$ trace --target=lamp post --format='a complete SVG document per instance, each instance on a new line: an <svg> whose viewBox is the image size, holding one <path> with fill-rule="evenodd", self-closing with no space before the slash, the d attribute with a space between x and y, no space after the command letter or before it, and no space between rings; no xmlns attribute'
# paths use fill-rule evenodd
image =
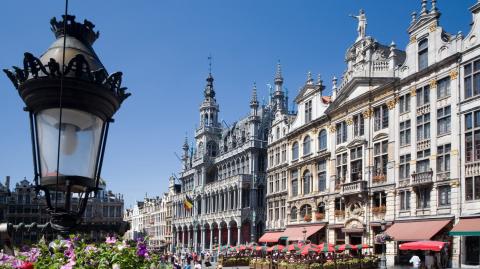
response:
<svg viewBox="0 0 480 269"><path fill-rule="evenodd" d="M108 74L92 47L93 43L99 36L99 32L94 31L94 24L86 20L82 23L76 22L74 16L65 14L58 23L55 17L50 22L56 40L39 59L30 53L25 53L23 68L13 67L13 71L4 69L26 106L24 110L29 113L33 159L35 191L44 192L50 220L47 226L60 233L65 233L80 229L81 220L89 198L100 189L99 183L109 126L113 121L113 116L123 102L130 94L121 86L122 72ZM75 206L71 205L73 200L78 201ZM60 193L65 199L57 199Z"/></svg>
<svg viewBox="0 0 480 269"><path fill-rule="evenodd" d="M380 269L386 269L386 241L383 241L382 244L382 255L380 261ZM381 227L382 233L385 233L386 227L386 223L384 219L382 219L381 223Z"/></svg>

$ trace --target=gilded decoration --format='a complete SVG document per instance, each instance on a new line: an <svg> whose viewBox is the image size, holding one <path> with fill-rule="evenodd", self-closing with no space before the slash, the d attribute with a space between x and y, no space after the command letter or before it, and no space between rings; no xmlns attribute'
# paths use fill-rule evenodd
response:
<svg viewBox="0 0 480 269"><path fill-rule="evenodd" d="M373 110L372 108L368 108L368 109L362 112L363 115L365 119L366 119L370 118L373 114Z"/></svg>
<svg viewBox="0 0 480 269"><path fill-rule="evenodd" d="M337 132L336 131L336 126L332 124L332 126L331 124L328 128L331 133Z"/></svg>
<svg viewBox="0 0 480 269"><path fill-rule="evenodd" d="M457 69L454 69L450 71L450 79L453 80L457 79L458 75L458 73Z"/></svg>
<svg viewBox="0 0 480 269"><path fill-rule="evenodd" d="M411 36L410 39L410 43L415 43L416 41L416 36Z"/></svg>
<svg viewBox="0 0 480 269"><path fill-rule="evenodd" d="M429 27L429 31L432 32L434 32L437 28L437 27L436 23L432 23Z"/></svg>
<svg viewBox="0 0 480 269"><path fill-rule="evenodd" d="M430 87L431 90L435 89L437 86L437 81L436 79L432 79L429 83Z"/></svg>
<svg viewBox="0 0 480 269"><path fill-rule="evenodd" d="M388 101L387 102L386 104L389 110L393 110L395 108L397 100L396 102L396 99L393 99Z"/></svg>
<svg viewBox="0 0 480 269"><path fill-rule="evenodd" d="M458 179L457 179L455 180L454 180L450 182L450 186L453 188L455 188L459 187L460 183Z"/></svg>
<svg viewBox="0 0 480 269"><path fill-rule="evenodd" d="M410 94L412 97L416 96L416 89L413 85L410 89Z"/></svg>
<svg viewBox="0 0 480 269"><path fill-rule="evenodd" d="M350 126L351 125L353 125L353 118L351 117L346 119L346 124Z"/></svg>
<svg viewBox="0 0 480 269"><path fill-rule="evenodd" d="M454 150L451 150L451 154L454 156L458 155L459 153L460 152L456 149L452 149Z"/></svg>
<svg viewBox="0 0 480 269"><path fill-rule="evenodd" d="M434 154L430 156L430 160L436 160L436 157L438 157Z"/></svg>

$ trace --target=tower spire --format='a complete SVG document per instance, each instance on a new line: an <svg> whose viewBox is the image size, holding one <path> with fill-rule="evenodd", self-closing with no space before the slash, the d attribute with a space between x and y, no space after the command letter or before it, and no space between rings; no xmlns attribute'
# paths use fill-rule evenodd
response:
<svg viewBox="0 0 480 269"><path fill-rule="evenodd" d="M257 93L256 82L253 83L252 94L250 104L251 112L251 116L257 116L259 103L258 102L257 97Z"/></svg>
<svg viewBox="0 0 480 269"><path fill-rule="evenodd" d="M276 69L275 80L275 85L280 85L280 87L283 83L282 69L281 68L280 60L278 60ZM278 86L276 90L280 89L278 88Z"/></svg>

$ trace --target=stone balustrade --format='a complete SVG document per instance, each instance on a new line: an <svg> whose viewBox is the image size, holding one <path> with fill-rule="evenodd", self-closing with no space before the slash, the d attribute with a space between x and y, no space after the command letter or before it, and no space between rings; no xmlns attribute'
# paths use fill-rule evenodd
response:
<svg viewBox="0 0 480 269"><path fill-rule="evenodd" d="M468 178L468 176L473 176L480 175L480 161L475 162L467 163L465 166L465 174Z"/></svg>
<svg viewBox="0 0 480 269"><path fill-rule="evenodd" d="M367 181L361 180L357 181L342 184L342 193L345 194L353 194L363 192L367 190Z"/></svg>
<svg viewBox="0 0 480 269"><path fill-rule="evenodd" d="M430 171L415 173L412 174L412 179L410 184L413 186L428 184L432 183L433 172L431 169Z"/></svg>

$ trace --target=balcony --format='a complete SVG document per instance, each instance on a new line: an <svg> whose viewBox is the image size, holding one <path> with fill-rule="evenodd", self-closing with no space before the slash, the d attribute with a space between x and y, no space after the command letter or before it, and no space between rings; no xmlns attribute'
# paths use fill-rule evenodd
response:
<svg viewBox="0 0 480 269"><path fill-rule="evenodd" d="M470 176L480 175L480 161L475 162L467 163L465 166L465 174L467 177Z"/></svg>
<svg viewBox="0 0 480 269"><path fill-rule="evenodd" d="M420 141L417 142L417 150L421 150L428 149L431 147L431 141L429 138L428 140L424 140Z"/></svg>
<svg viewBox="0 0 480 269"><path fill-rule="evenodd" d="M413 173L411 176L412 176L411 185L414 186L418 186L422 185L429 184L433 183L432 179L433 177L433 171L431 170L426 172Z"/></svg>
<svg viewBox="0 0 480 269"><path fill-rule="evenodd" d="M342 186L342 193L345 194L354 194L363 192L367 190L367 181L361 180L357 181L356 181L348 183L344 183Z"/></svg>

